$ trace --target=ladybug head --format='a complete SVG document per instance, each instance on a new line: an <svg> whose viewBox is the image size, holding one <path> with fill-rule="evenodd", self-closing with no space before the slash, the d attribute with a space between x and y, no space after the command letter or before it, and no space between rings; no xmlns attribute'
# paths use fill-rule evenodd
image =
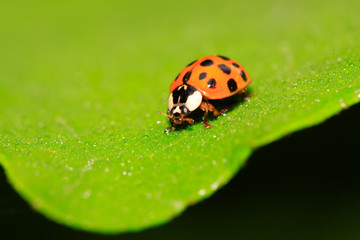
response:
<svg viewBox="0 0 360 240"><path fill-rule="evenodd" d="M173 126L174 125L179 125L186 121L190 123L194 123L192 119L186 118L187 115L199 107L202 101L202 96L200 92L192 86L184 84L175 89L170 95L169 97L167 115Z"/></svg>
<svg viewBox="0 0 360 240"><path fill-rule="evenodd" d="M188 108L183 104L184 105L179 106L175 106L171 109L168 110L167 115L169 119L173 124L180 125L184 120L185 116L189 114L190 112Z"/></svg>

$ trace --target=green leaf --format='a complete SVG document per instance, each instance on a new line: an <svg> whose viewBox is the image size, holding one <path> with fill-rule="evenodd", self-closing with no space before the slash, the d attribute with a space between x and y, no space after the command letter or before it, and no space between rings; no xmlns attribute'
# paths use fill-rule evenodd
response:
<svg viewBox="0 0 360 240"><path fill-rule="evenodd" d="M51 219L75 228L104 233L114 233L138 230L166 222L183 211L187 206L207 197L231 179L254 149L295 131L319 123L360 100L360 65L358 44L360 16L357 1L307 1L297 2L260 0L256 3L229 1L206 1L206 3L186 1L171 4L167 1L137 3L83 1L54 3L48 1L13 3L7 2L0 10L0 100L0 162L13 186L33 207ZM205 129L200 122L167 135L162 132L169 124L166 118L155 113L159 110L165 111L169 87L173 79L186 64L200 56L218 54L233 58L245 66L253 80L249 90L258 95L239 104L227 114L211 121L213 128Z"/></svg>

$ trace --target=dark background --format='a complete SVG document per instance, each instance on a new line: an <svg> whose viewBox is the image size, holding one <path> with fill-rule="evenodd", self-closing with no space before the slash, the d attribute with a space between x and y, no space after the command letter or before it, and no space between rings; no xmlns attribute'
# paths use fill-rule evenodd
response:
<svg viewBox="0 0 360 240"><path fill-rule="evenodd" d="M3 169L0 167L0 233L1 239L147 239L277 239L339 239L343 240L360 239L360 150L359 146L360 130L360 105L356 105L320 125L295 133L255 151L244 168L225 186L208 199L188 208L185 212L165 225L135 233L107 236L77 231L51 221L31 209L28 205L12 188L7 182Z"/></svg>

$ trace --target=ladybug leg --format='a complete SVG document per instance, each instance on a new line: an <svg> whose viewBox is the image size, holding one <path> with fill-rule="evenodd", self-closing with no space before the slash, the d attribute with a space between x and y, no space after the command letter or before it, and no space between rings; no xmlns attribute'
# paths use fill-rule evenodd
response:
<svg viewBox="0 0 360 240"><path fill-rule="evenodd" d="M256 93L246 93L244 98L258 97L257 96L259 95Z"/></svg>
<svg viewBox="0 0 360 240"><path fill-rule="evenodd" d="M167 127L164 131L164 133L168 134L171 130L172 131L176 130L176 127L174 126L170 126L172 127Z"/></svg>
<svg viewBox="0 0 360 240"><path fill-rule="evenodd" d="M247 93L245 87L243 90L239 92L238 96L243 99L247 98L256 97L259 95L256 93Z"/></svg>
<svg viewBox="0 0 360 240"><path fill-rule="evenodd" d="M208 109L206 109L206 110L203 117L203 124L205 127L206 128L210 128L213 126L207 123L208 117Z"/></svg>
<svg viewBox="0 0 360 240"><path fill-rule="evenodd" d="M194 120L190 118L184 118L183 121L187 121L189 124L193 124L194 122Z"/></svg>
<svg viewBox="0 0 360 240"><path fill-rule="evenodd" d="M213 111L214 107L209 103L204 101L200 104L200 109L204 111L205 112L203 118L203 126L204 124L205 128L208 128L213 127L211 125L207 123L208 117L208 113L209 111Z"/></svg>
<svg viewBox="0 0 360 240"><path fill-rule="evenodd" d="M227 108L224 108L219 111L210 103L209 102L205 102L203 103L207 105L203 108L202 108L201 104L200 107L204 112L206 107L208 109L208 111L212 112L214 117L217 117L225 113L231 109Z"/></svg>
<svg viewBox="0 0 360 240"><path fill-rule="evenodd" d="M214 108L213 112L213 116L216 117L217 117L227 112L228 110L229 112L229 108L224 108L219 111L218 110Z"/></svg>

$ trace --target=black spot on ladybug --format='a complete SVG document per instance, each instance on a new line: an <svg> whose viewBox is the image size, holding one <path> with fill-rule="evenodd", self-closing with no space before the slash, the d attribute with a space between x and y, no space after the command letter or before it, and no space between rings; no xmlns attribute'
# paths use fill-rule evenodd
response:
<svg viewBox="0 0 360 240"><path fill-rule="evenodd" d="M189 85L181 85L172 92L173 98L173 104L181 103L185 103L187 100L188 96L192 95L196 90L195 88Z"/></svg>
<svg viewBox="0 0 360 240"><path fill-rule="evenodd" d="M187 95L188 96L192 95L196 90L197 92L197 89L190 85L187 85L187 91L186 89Z"/></svg>
<svg viewBox="0 0 360 240"><path fill-rule="evenodd" d="M206 60L205 60L199 64L202 66L209 66L213 65L214 62L212 60L208 59Z"/></svg>
<svg viewBox="0 0 360 240"><path fill-rule="evenodd" d="M229 79L227 83L228 87L231 93L232 92L233 92L237 90L238 88L237 84L234 79Z"/></svg>
<svg viewBox="0 0 360 240"><path fill-rule="evenodd" d="M179 102L181 103L185 103L187 99L187 95L185 90L183 90L182 92L181 90L180 101Z"/></svg>
<svg viewBox="0 0 360 240"><path fill-rule="evenodd" d="M218 66L224 73L229 75L231 72L231 71L230 67L227 66L223 64L219 64Z"/></svg>
<svg viewBox="0 0 360 240"><path fill-rule="evenodd" d="M173 94L173 104L176 104L178 100L179 94L179 92L176 88L176 90L174 90L172 94Z"/></svg>
<svg viewBox="0 0 360 240"><path fill-rule="evenodd" d="M244 71L241 70L240 73L241 76L246 83L247 79L247 78L244 72Z"/></svg>
<svg viewBox="0 0 360 240"><path fill-rule="evenodd" d="M183 86L181 86L179 87L172 92L173 96L173 104L176 104L180 102L181 103L185 103L186 101L186 92Z"/></svg>
<svg viewBox="0 0 360 240"><path fill-rule="evenodd" d="M191 73L193 72L189 71L184 75L183 79L183 83L186 83L189 79L191 75Z"/></svg>
<svg viewBox="0 0 360 240"><path fill-rule="evenodd" d="M224 56L218 55L216 55L224 60L230 60L230 59Z"/></svg>
<svg viewBox="0 0 360 240"><path fill-rule="evenodd" d="M232 63L233 66L237 68L241 67L236 63Z"/></svg>
<svg viewBox="0 0 360 240"><path fill-rule="evenodd" d="M180 73L176 76L175 80L178 79L178 78L180 74Z"/></svg>
<svg viewBox="0 0 360 240"><path fill-rule="evenodd" d="M216 84L216 83L215 79L211 79L207 82L207 86L210 88L215 88Z"/></svg>
<svg viewBox="0 0 360 240"><path fill-rule="evenodd" d="M199 75L199 80L201 80L205 79L207 75L206 72L204 72Z"/></svg>
<svg viewBox="0 0 360 240"><path fill-rule="evenodd" d="M187 65L186 67L190 66L196 62L198 60L196 60L192 62Z"/></svg>
<svg viewBox="0 0 360 240"><path fill-rule="evenodd" d="M181 88L180 91L178 87L177 89L176 89L172 92L173 100L173 104L176 104L178 102L179 98L179 97L181 94Z"/></svg>

